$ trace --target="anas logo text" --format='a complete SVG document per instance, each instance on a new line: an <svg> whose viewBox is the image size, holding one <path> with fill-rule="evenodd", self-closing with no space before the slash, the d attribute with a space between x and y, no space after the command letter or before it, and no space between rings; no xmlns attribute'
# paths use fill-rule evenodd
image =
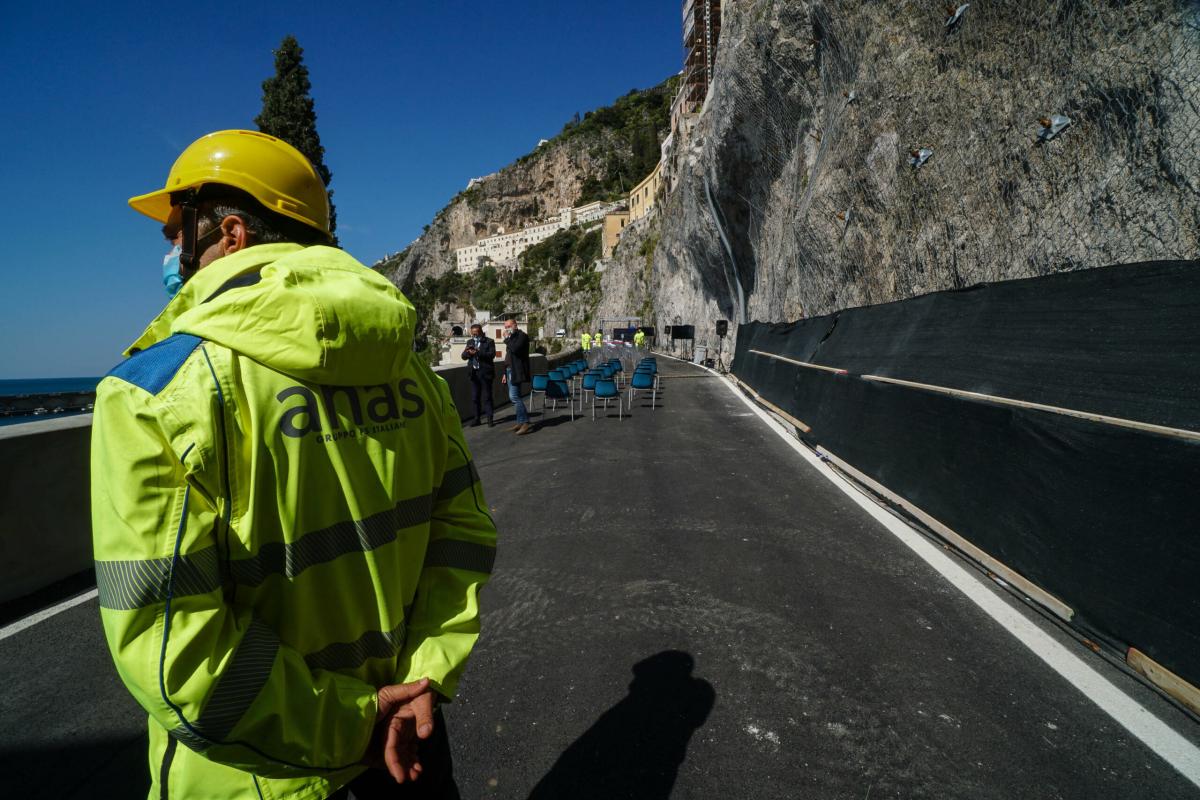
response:
<svg viewBox="0 0 1200 800"><path fill-rule="evenodd" d="M423 415L426 405L424 399L416 392L417 382L411 379L402 379L394 386L386 384L362 387L327 386L313 387L320 392L320 401L313 389L295 385L282 391L275 397L285 408L280 423L280 432L296 439L312 433L322 434L326 423L330 431L340 431L342 426L342 417L338 415L339 406L347 412L356 429L367 423L384 423L404 419L414 419ZM290 402L292 398L299 398L300 403Z"/></svg>

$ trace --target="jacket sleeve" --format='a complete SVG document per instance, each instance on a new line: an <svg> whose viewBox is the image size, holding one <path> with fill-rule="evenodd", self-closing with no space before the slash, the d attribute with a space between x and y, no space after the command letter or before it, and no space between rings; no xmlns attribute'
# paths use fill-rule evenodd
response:
<svg viewBox="0 0 1200 800"><path fill-rule="evenodd" d="M479 591L488 580L494 562L497 532L487 509L479 478L463 436L460 420L444 381L436 379L441 395L445 434L446 465L433 510L429 542L409 621L408 632L399 667L399 682L410 682L427 676L442 697L453 698L460 677L480 631Z"/></svg>
<svg viewBox="0 0 1200 800"><path fill-rule="evenodd" d="M245 609L230 603L221 563L222 509L219 459L201 443L172 443L162 423L171 412L140 388L109 377L100 386L93 420L91 481L94 555L102 621L107 642L121 679L140 705L173 737L210 760L268 777L301 777L355 766L366 750L376 718L375 688L356 679L329 671L310 671L301 654L280 641L274 631ZM213 415L221 413L214 400Z"/></svg>

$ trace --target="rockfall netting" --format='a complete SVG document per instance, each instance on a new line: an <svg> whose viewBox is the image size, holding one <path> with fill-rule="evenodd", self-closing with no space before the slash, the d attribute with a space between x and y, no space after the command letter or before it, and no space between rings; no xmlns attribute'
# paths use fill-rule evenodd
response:
<svg viewBox="0 0 1200 800"><path fill-rule="evenodd" d="M1200 251L1200 4L1173 0L990 0L944 6L930 3L762 0L726 4L715 79L705 112L671 164L679 184L664 203L663 255L656 269L658 315L668 321L677 315L708 333L712 310L734 321L795 319L972 284L1121 263L1193 257Z"/></svg>

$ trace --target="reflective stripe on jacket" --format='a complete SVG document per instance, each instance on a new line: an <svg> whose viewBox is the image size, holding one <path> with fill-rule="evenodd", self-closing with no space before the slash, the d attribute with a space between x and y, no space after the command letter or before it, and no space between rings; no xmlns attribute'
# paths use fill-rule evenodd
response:
<svg viewBox="0 0 1200 800"><path fill-rule="evenodd" d="M97 390L92 443L93 536L103 628L121 679L150 716L151 798L324 798L357 775L374 725L377 687L427 677L441 694L451 699L479 631L478 593L492 569L496 535L446 383L411 354L414 308L390 282L335 248L259 245L218 260L194 275Z"/></svg>

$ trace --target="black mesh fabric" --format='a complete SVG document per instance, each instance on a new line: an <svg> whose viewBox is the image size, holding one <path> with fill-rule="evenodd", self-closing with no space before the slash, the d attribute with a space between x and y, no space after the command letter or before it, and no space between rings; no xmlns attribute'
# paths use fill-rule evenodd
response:
<svg viewBox="0 0 1200 800"><path fill-rule="evenodd" d="M1200 431L1200 291L1200 261L1166 261L1107 267L932 294L906 301L843 311L837 315L834 333L818 347L809 360L861 374L874 374Z"/></svg>
<svg viewBox="0 0 1200 800"><path fill-rule="evenodd" d="M1200 431L1200 273L1195 262L1159 262L1010 282L847 311L789 326L755 323L739 326L734 373L759 393L812 428L804 438L853 465L1073 607L1078 625L1116 646L1135 646L1194 684L1200 684L1200 538L1192 500L1200 483L1200 441L1042 411L866 380L860 375L875 374ZM842 376L751 354L753 349L850 370Z"/></svg>

